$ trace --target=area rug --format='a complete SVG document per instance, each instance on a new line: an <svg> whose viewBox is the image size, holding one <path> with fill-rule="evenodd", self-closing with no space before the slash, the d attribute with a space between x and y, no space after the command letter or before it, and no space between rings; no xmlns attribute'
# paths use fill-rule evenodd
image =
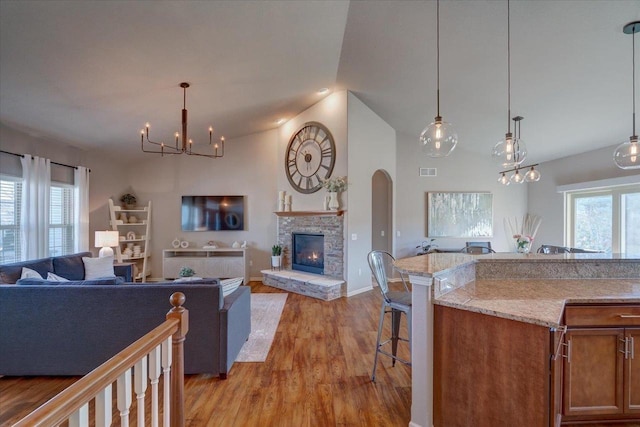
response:
<svg viewBox="0 0 640 427"><path fill-rule="evenodd" d="M248 339L242 347L238 356L235 362L264 362L266 359L272 344L288 294L280 294L258 293L251 295L251 332Z"/></svg>

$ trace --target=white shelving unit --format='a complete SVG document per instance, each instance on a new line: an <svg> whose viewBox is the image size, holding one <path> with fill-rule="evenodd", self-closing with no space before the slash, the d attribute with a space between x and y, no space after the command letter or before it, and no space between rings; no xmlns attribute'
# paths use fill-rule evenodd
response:
<svg viewBox="0 0 640 427"><path fill-rule="evenodd" d="M229 278L240 277L244 277L244 285L249 283L247 264L246 249L242 248L193 249L167 249L163 250L163 277L166 279L173 279L178 278L179 272L182 267L189 267L193 269L197 277Z"/></svg>
<svg viewBox="0 0 640 427"><path fill-rule="evenodd" d="M112 230L119 232L119 243L116 249L116 258L119 263L126 262L135 262L137 269L137 273L133 279L137 281L145 282L147 277L151 276L150 266L148 261L151 254L150 239L151 202L146 206L127 209L115 204L112 199L109 199L110 223ZM139 256L127 256L123 254L128 244L132 244L141 246L141 251ZM131 217L135 217L137 222L129 222ZM126 221L122 217L126 216Z"/></svg>

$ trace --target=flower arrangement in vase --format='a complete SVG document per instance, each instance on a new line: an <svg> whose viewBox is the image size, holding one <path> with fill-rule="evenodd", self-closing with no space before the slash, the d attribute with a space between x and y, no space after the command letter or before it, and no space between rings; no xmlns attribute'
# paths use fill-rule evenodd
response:
<svg viewBox="0 0 640 427"><path fill-rule="evenodd" d="M516 240L517 250L518 253L529 253L531 248L531 244L533 240L531 236L522 235L518 234L516 234L513 236Z"/></svg>
<svg viewBox="0 0 640 427"><path fill-rule="evenodd" d="M326 180L322 180L322 185L327 191L329 196L328 207L331 210L336 210L339 208L338 193L345 191L348 185L347 178L346 176L339 176Z"/></svg>
<svg viewBox="0 0 640 427"><path fill-rule="evenodd" d="M516 251L519 253L528 253L530 252L536 235L541 223L542 219L539 215L525 214L523 217L521 222L516 218L508 219L506 217L504 221L505 227L509 226L516 245Z"/></svg>

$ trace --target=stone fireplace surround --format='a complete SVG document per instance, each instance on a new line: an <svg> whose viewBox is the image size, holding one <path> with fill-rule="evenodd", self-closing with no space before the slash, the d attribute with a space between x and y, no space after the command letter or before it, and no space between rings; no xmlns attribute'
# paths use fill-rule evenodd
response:
<svg viewBox="0 0 640 427"><path fill-rule="evenodd" d="M321 211L319 212L275 212L278 217L278 242L283 248L282 270L263 270L263 282L267 285L327 301L342 297L344 283L344 222L343 211ZM317 275L291 270L292 232L319 234L324 234L324 275Z"/></svg>
<svg viewBox="0 0 640 427"><path fill-rule="evenodd" d="M343 279L344 275L344 216L337 213L329 214L309 212L307 215L301 215L297 212L295 216L284 216L287 212L279 212L277 225L278 233L278 242L283 248L283 268L287 269L291 269L292 242L292 232L324 234L324 275L329 277Z"/></svg>

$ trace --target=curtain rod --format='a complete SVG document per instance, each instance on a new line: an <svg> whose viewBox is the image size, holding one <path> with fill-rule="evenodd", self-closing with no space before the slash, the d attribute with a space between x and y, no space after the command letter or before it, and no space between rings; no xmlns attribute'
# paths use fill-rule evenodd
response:
<svg viewBox="0 0 640 427"><path fill-rule="evenodd" d="M70 168L77 169L77 166L74 166L56 162L52 161L49 162L52 164ZM24 157L24 155L22 154L15 153L6 151L4 150L0 150L0 153L2 153L6 154L20 157ZM92 172L90 171L92 170L88 169L89 172Z"/></svg>

